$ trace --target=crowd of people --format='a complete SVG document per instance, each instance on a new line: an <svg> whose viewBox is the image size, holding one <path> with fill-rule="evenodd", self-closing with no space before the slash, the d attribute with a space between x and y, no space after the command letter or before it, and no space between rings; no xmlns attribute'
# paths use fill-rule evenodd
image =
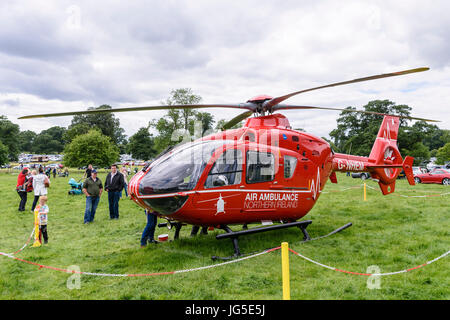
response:
<svg viewBox="0 0 450 320"><path fill-rule="evenodd" d="M119 201L123 196L123 192L125 192L125 197L128 197L128 175L131 173L124 166L119 171L117 165L113 164L110 168L110 172L106 176L104 184L98 176L98 172L90 163L83 176L84 180L82 191L86 197L86 201L84 217L84 224L88 224L94 221L96 211L104 190L108 193L108 197L109 215L111 220L119 219ZM28 193L33 192L34 196L31 212L35 213L36 237L40 241L35 241L34 246L39 246L44 236L44 244L48 243L48 235L47 226L49 209L47 204L48 196L48 189L50 186L50 174L46 172L44 167L40 166L38 169L23 168L18 176L16 189L20 198L19 211L24 212L27 201ZM141 238L141 247L145 247L149 243L158 243L154 238L154 233L156 225L156 214L150 212L146 210L147 220L147 224ZM52 176L56 177L56 171L54 171Z"/></svg>

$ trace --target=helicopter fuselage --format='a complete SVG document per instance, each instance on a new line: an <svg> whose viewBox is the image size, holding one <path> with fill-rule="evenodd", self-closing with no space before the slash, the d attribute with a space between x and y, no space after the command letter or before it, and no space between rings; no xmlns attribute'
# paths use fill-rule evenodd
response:
<svg viewBox="0 0 450 320"><path fill-rule="evenodd" d="M172 165L164 166L165 162L170 161L170 157L183 152L183 145L162 157L140 172L130 181L129 190L133 200L141 206L158 213L168 219L196 225L211 226L257 222L268 220L293 221L300 219L312 209L332 171L333 153L328 143L324 140L309 134L291 129L288 119L279 113L261 117L250 118L242 128L217 133L192 142L191 146L203 146L202 150L207 149L207 154L203 164L197 164L200 170L194 186L187 186L193 176L190 171L186 177L176 177L186 188L173 188L173 183L166 189L157 189L170 178L171 173L178 171L174 166L182 164L176 162ZM200 151L195 149L188 155L193 162ZM152 171L162 171L154 174L157 181L161 176L161 184L151 179ZM189 171L190 163L186 164L184 171ZM211 148L207 148L209 143L217 143Z"/></svg>

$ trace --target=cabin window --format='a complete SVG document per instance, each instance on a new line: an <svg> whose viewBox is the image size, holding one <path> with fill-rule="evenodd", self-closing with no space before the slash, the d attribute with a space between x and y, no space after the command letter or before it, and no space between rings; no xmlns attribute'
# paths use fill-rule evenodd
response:
<svg viewBox="0 0 450 320"><path fill-rule="evenodd" d="M294 173L296 166L297 162L297 158L292 156L284 156L284 177L287 178L287 179L292 177Z"/></svg>
<svg viewBox="0 0 450 320"><path fill-rule="evenodd" d="M216 161L212 167L205 183L205 188L209 188L220 187L230 185L235 185L241 183L243 167L242 154L241 150L232 149L234 150L226 150Z"/></svg>
<svg viewBox="0 0 450 320"><path fill-rule="evenodd" d="M247 162L246 183L252 183L265 182L274 180L275 173L274 158L273 154L269 152L247 151Z"/></svg>

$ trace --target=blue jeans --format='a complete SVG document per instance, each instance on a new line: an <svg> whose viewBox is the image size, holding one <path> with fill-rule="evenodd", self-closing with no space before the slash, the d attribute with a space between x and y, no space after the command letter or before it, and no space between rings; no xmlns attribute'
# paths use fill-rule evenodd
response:
<svg viewBox="0 0 450 320"><path fill-rule="evenodd" d="M146 212L147 218L147 224L143 232L141 239L141 246L145 246L147 243L147 241L151 241L154 240L155 226L156 228L157 219L157 215L150 213Z"/></svg>
<svg viewBox="0 0 450 320"><path fill-rule="evenodd" d="M126 184L125 183L123 191L125 191L125 197L128 197L128 189L127 191L128 185ZM122 198L122 190L120 193L120 198Z"/></svg>
<svg viewBox="0 0 450 320"><path fill-rule="evenodd" d="M109 210L111 219L118 219L119 217L119 201L121 193L121 191L117 192L113 191L108 191Z"/></svg>
<svg viewBox="0 0 450 320"><path fill-rule="evenodd" d="M99 196L90 196L86 197L86 208L84 218L84 223L94 222L94 219L96 211L100 198Z"/></svg>

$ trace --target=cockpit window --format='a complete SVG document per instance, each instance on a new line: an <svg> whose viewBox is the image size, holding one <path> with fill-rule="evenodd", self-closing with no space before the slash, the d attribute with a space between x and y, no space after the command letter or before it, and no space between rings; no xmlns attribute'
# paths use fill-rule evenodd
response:
<svg viewBox="0 0 450 320"><path fill-rule="evenodd" d="M241 150L233 149L229 149L224 152L216 161L210 171L205 184L205 188L211 188L232 185L240 184L241 182L243 165L242 154Z"/></svg>
<svg viewBox="0 0 450 320"><path fill-rule="evenodd" d="M146 195L184 191L188 191L194 189L207 163L216 149L224 144L230 143L226 140L210 140L197 143L184 144L170 153L160 158L150 169L142 179L139 186L139 191L142 195Z"/></svg>

